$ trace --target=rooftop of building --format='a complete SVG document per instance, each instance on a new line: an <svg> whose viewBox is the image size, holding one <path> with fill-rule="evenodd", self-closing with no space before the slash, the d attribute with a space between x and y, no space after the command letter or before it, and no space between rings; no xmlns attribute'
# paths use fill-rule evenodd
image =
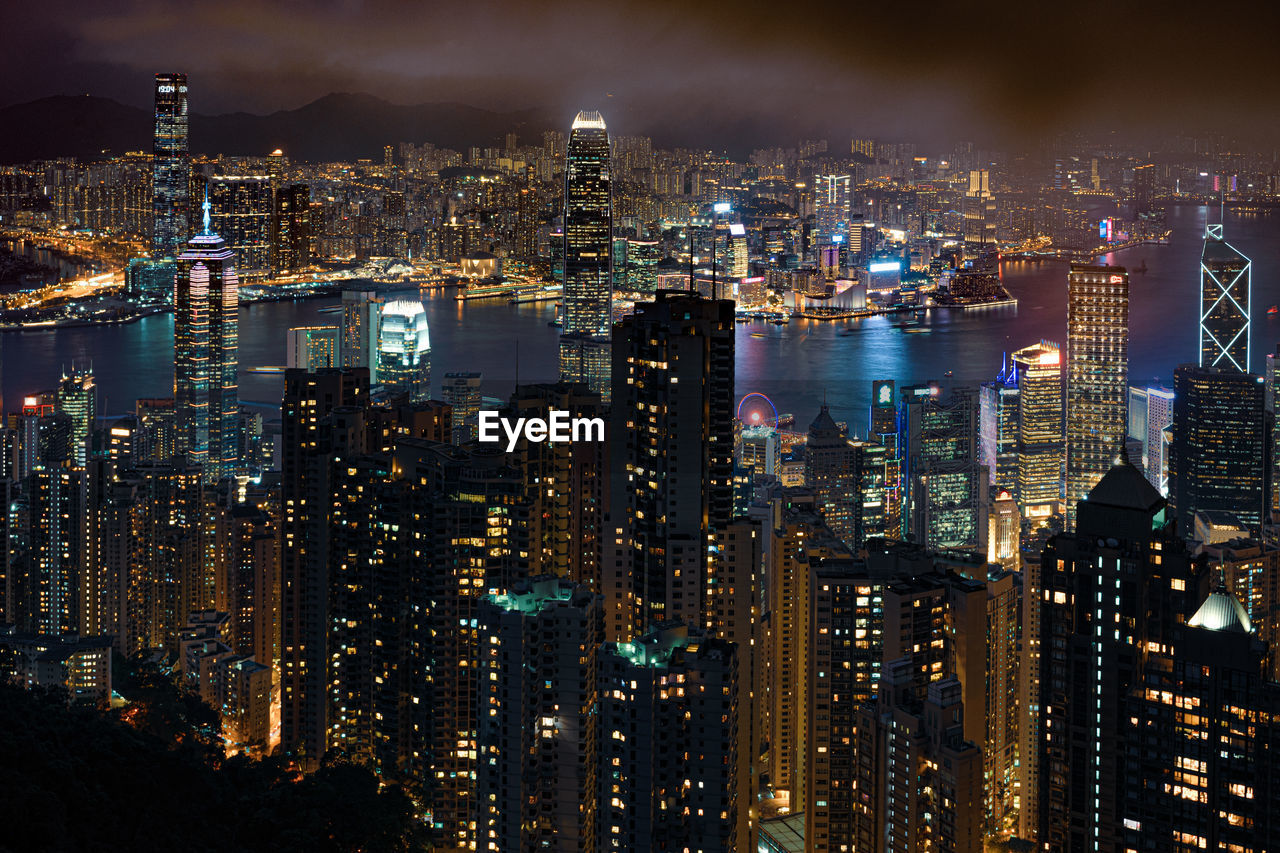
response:
<svg viewBox="0 0 1280 853"><path fill-rule="evenodd" d="M1165 500L1159 492L1128 459L1122 456L1120 461L1110 469L1088 495L1087 499L1090 504L1126 509L1149 511L1155 508Z"/></svg>
<svg viewBox="0 0 1280 853"><path fill-rule="evenodd" d="M1253 629L1251 621L1238 599L1228 591L1220 588L1211 593L1204 601L1188 623L1192 627L1203 628L1213 631L1226 631L1242 633L1252 633Z"/></svg>

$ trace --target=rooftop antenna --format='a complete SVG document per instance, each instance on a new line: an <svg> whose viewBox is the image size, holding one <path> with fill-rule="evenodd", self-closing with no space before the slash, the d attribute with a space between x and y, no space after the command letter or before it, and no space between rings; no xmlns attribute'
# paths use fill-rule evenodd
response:
<svg viewBox="0 0 1280 853"><path fill-rule="evenodd" d="M209 193L207 181L204 190L204 200L202 205L203 213L203 235L211 235L211 205L209 199Z"/></svg>

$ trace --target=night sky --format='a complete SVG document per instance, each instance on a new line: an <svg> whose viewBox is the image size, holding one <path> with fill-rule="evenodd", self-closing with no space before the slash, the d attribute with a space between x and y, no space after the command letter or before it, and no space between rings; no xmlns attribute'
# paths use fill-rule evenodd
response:
<svg viewBox="0 0 1280 853"><path fill-rule="evenodd" d="M593 106L604 111L615 131L682 137L704 122L751 136L782 125L789 140L808 133L988 142L1035 138L1066 128L1151 133L1210 130L1266 140L1280 128L1280 65L1274 54L1280 7L1263 3L1049 3L751 2L441 2L268 2L236 0L188 4L162 0L71 0L66 2L7 4L0 69L0 106L54 94L92 93L143 106L149 97L148 75L158 70L182 70L193 76L192 110L207 114L242 110L260 113L296 107L332 91L369 92L397 103L456 101L493 109L538 108L552 114Z"/></svg>

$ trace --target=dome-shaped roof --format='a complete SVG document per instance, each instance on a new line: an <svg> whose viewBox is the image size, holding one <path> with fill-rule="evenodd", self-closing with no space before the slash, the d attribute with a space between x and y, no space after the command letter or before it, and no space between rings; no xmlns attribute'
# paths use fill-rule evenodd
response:
<svg viewBox="0 0 1280 853"><path fill-rule="evenodd" d="M1244 608L1235 596L1223 589L1219 589L1209 595L1188 623L1192 627L1200 627L1215 631L1232 631L1252 633L1252 624Z"/></svg>

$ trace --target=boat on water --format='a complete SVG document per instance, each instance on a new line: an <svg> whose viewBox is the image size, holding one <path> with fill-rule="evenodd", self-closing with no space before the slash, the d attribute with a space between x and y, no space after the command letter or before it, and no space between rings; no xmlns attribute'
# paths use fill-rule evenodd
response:
<svg viewBox="0 0 1280 853"><path fill-rule="evenodd" d="M318 314L334 314L341 313L344 309L342 305L335 305L333 306L329 306L318 309Z"/></svg>
<svg viewBox="0 0 1280 853"><path fill-rule="evenodd" d="M750 337L759 338L763 338L767 336L763 333L757 332L752 332Z"/></svg>
<svg viewBox="0 0 1280 853"><path fill-rule="evenodd" d="M752 322L752 318L748 316L743 315L739 315L735 318L735 322L741 324L747 324Z"/></svg>
<svg viewBox="0 0 1280 853"><path fill-rule="evenodd" d="M1144 257L1138 266L1134 269L1134 273L1143 273L1147 272L1148 268Z"/></svg>
<svg viewBox="0 0 1280 853"><path fill-rule="evenodd" d="M928 334L931 330L927 327L917 326L903 329L904 333L911 334Z"/></svg>
<svg viewBox="0 0 1280 853"><path fill-rule="evenodd" d="M1280 313L1280 309L1277 305L1273 305L1265 312L1270 315L1274 315L1275 314Z"/></svg>
<svg viewBox="0 0 1280 853"><path fill-rule="evenodd" d="M786 413L779 416L776 422L776 427L781 427L794 425L795 421L795 417L794 414Z"/></svg>

